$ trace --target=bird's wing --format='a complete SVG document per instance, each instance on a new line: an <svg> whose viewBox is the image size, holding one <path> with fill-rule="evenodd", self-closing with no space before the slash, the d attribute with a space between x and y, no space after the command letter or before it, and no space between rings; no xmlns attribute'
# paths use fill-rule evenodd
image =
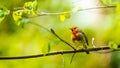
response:
<svg viewBox="0 0 120 68"><path fill-rule="evenodd" d="M86 36L84 32L81 31L81 35L83 36L83 41L85 41L87 45L89 45L87 36Z"/></svg>

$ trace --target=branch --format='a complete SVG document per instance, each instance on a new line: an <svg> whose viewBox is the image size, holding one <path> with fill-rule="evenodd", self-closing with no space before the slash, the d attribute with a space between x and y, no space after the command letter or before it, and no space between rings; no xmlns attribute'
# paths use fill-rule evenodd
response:
<svg viewBox="0 0 120 68"><path fill-rule="evenodd" d="M72 63L73 57L74 57L76 53L73 53L72 58L71 56L70 65Z"/></svg>
<svg viewBox="0 0 120 68"><path fill-rule="evenodd" d="M76 50L73 46L61 38L57 35L53 29L51 29L52 34L54 35L63 42L75 50Z"/></svg>
<svg viewBox="0 0 120 68"><path fill-rule="evenodd" d="M38 16L45 16L58 15L67 14L75 12L74 11L73 9L72 11L62 12L51 13L45 12L38 13ZM96 7L83 9L79 9L76 11L83 11L88 10L97 9L110 8L115 8L117 6L99 6L101 7Z"/></svg>
<svg viewBox="0 0 120 68"><path fill-rule="evenodd" d="M7 56L9 57L3 56L2 57L1 55L0 60L7 60L20 59L24 59L35 58L47 56L51 56L55 55L64 54L77 53L87 52L86 51L85 49L81 49L79 50L68 50L60 51L52 52L44 54L33 55L25 56L9 56L11 57ZM86 49L91 52L96 51L107 50L111 49L107 46L104 46L104 47L90 48ZM118 48L120 48L120 45L118 45ZM115 51L119 51L120 50L116 50ZM112 53L114 51L114 50L113 49Z"/></svg>
<svg viewBox="0 0 120 68"><path fill-rule="evenodd" d="M42 28L49 32L50 32L56 37L69 46L73 49L76 50L73 46L58 36L52 28L51 31L47 28L43 26L36 23L34 23L30 22L30 24L37 26L40 28Z"/></svg>
<svg viewBox="0 0 120 68"><path fill-rule="evenodd" d="M115 8L117 6L98 6L100 7L95 7L83 9L80 9L78 8L74 10L74 7L73 10L64 12L37 12L39 13L35 15L37 16L29 16L26 18L32 18L42 16L48 16L57 15L68 14L80 11L92 10L93 9L98 9L111 8ZM10 11L23 10L26 8L22 7L18 7L16 8L15 8L12 10Z"/></svg>
<svg viewBox="0 0 120 68"><path fill-rule="evenodd" d="M47 28L39 24L30 22L30 24L34 25L40 28L42 28L49 32L51 31Z"/></svg>

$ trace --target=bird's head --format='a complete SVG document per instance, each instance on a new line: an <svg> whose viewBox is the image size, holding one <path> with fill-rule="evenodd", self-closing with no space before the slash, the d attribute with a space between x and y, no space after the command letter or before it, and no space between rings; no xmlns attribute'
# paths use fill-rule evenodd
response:
<svg viewBox="0 0 120 68"><path fill-rule="evenodd" d="M78 27L74 26L75 27L71 27L70 30L73 32L71 33L76 33L80 32L80 29Z"/></svg>

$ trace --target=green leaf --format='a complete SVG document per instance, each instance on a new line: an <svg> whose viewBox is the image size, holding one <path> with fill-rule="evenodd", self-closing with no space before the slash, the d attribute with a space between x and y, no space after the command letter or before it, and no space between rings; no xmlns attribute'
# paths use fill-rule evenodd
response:
<svg viewBox="0 0 120 68"><path fill-rule="evenodd" d="M7 15L11 12L9 10L2 8L0 8L0 22L4 19L6 15Z"/></svg>
<svg viewBox="0 0 120 68"><path fill-rule="evenodd" d="M49 53L51 49L50 44L49 42L48 44L48 51Z"/></svg>
<svg viewBox="0 0 120 68"><path fill-rule="evenodd" d="M50 44L49 42L47 45L45 44L42 49L42 51L44 54L49 53L51 49Z"/></svg>
<svg viewBox="0 0 120 68"><path fill-rule="evenodd" d="M33 2L31 0L30 2L26 2L24 5L24 8L30 10L34 9L33 8Z"/></svg>
<svg viewBox="0 0 120 68"><path fill-rule="evenodd" d="M25 10L24 11L28 14L34 15L37 14L38 7L37 0L33 1L32 3L32 1L26 2L24 5Z"/></svg>
<svg viewBox="0 0 120 68"><path fill-rule="evenodd" d="M0 18L4 17L5 15L3 11L1 9L0 11Z"/></svg>
<svg viewBox="0 0 120 68"><path fill-rule="evenodd" d="M30 20L26 18L22 18L22 21L21 22L25 24L30 22Z"/></svg>
<svg viewBox="0 0 120 68"><path fill-rule="evenodd" d="M114 50L118 49L118 45L111 41L110 41L108 45L109 45L110 48Z"/></svg>
<svg viewBox="0 0 120 68"><path fill-rule="evenodd" d="M62 14L61 16L60 14L60 21L64 22L66 18L65 15L66 14Z"/></svg>
<svg viewBox="0 0 120 68"><path fill-rule="evenodd" d="M107 5L108 6L112 4L112 0L101 0L103 4Z"/></svg>
<svg viewBox="0 0 120 68"><path fill-rule="evenodd" d="M120 0L101 0L102 3L107 6L112 6L113 5L114 6L119 3L120 3Z"/></svg>
<svg viewBox="0 0 120 68"><path fill-rule="evenodd" d="M71 17L70 13L66 13L68 14L61 14L60 17L60 21L62 22L66 21L64 20L67 19Z"/></svg>
<svg viewBox="0 0 120 68"><path fill-rule="evenodd" d="M33 2L33 11L37 11L38 9L38 7L37 0L36 0L34 1Z"/></svg>
<svg viewBox="0 0 120 68"><path fill-rule="evenodd" d="M23 10L16 10L18 11L14 11L13 14L13 18L16 24L16 25L21 26L19 25L24 24L30 22L30 20L24 17L23 16Z"/></svg>
<svg viewBox="0 0 120 68"><path fill-rule="evenodd" d="M26 18L22 18L21 24L22 28L24 28L24 24L31 22L30 21L30 20Z"/></svg>
<svg viewBox="0 0 120 68"><path fill-rule="evenodd" d="M18 26L22 23L22 12L24 11L20 10L17 10L19 11L14 11L12 17L13 15L13 18L15 22Z"/></svg>

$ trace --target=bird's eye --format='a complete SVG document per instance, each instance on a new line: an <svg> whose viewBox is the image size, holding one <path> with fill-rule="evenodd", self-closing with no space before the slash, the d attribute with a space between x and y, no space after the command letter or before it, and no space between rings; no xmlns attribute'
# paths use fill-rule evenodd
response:
<svg viewBox="0 0 120 68"><path fill-rule="evenodd" d="M73 28L76 29L76 28L77 27Z"/></svg>

